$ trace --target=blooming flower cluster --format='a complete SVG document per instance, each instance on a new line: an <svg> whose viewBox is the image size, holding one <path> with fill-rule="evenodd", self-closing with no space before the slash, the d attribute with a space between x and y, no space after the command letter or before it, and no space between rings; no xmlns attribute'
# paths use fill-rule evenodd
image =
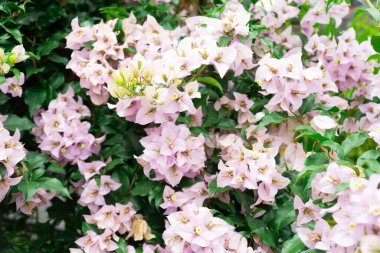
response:
<svg viewBox="0 0 380 253"><path fill-rule="evenodd" d="M71 86L65 94L59 94L57 99L50 102L48 110L44 111L43 110L39 111L34 115L34 119L36 126L33 131L40 149L50 155L58 162L64 165L70 162L73 164L81 160L85 160L93 154L97 154L100 150L100 143L104 141L105 136L98 138L89 133L90 126L89 122L81 121L82 117L90 116L90 111L83 103L80 97L77 102L74 98L74 93Z"/></svg>
<svg viewBox="0 0 380 253"><path fill-rule="evenodd" d="M163 237L168 249L172 252L194 252L207 250L207 252L234 252L251 253L255 252L252 248L247 246L247 240L238 233L234 231L234 227L230 225L220 218L214 217L208 208L195 206L197 205L188 204L183 207L183 211L176 212L167 216L168 220Z"/></svg>
<svg viewBox="0 0 380 253"><path fill-rule="evenodd" d="M22 175L22 171L17 167L20 162L25 159L27 152L20 141L20 133L18 129L15 132L13 137L8 130L3 127L3 122L7 118L0 115L0 138L1 142L0 147L0 202L2 202L11 188L18 185L21 181L23 177ZM46 191L44 188L38 187L33 195L26 201L25 193L21 191L16 191L12 193L11 203L16 202L16 209L27 215L31 215L34 208L45 206L55 195L55 193ZM24 164L22 170L26 169Z"/></svg>
<svg viewBox="0 0 380 253"><path fill-rule="evenodd" d="M193 136L189 130L185 125L176 125L170 122L161 124L159 128L152 128L146 129L148 136L141 139L141 143L145 149L143 154L135 159L144 167L144 174L149 177L152 170L154 174L153 180L164 180L168 183L173 186L177 185L183 177L193 178L200 173L205 165L206 158L203 146L204 144L204 138L201 134L197 137Z"/></svg>
<svg viewBox="0 0 380 253"><path fill-rule="evenodd" d="M376 65L373 61L367 62L368 57L375 53L369 41L365 41L359 44L355 37L355 31L351 28L337 37L337 40L331 40L324 36L313 35L305 46L305 49L310 55L315 57L314 61L321 62L329 74L332 80L338 86L339 90L345 90L354 87L366 87L375 80L375 76L373 73L373 69Z"/></svg>
<svg viewBox="0 0 380 253"><path fill-rule="evenodd" d="M0 202L2 202L10 189L10 187L16 185L21 181L22 177L19 172L17 166L26 156L26 151L20 141L20 134L17 129L13 137L8 130L3 127L3 121L7 118L1 115L0 116L0 140L1 138L0 147Z"/></svg>
<svg viewBox="0 0 380 253"><path fill-rule="evenodd" d="M227 96L225 95L222 97L215 103L214 107L218 112L222 107L224 108L238 112L237 120L238 124L237 128L238 127L242 127L245 125L249 126L251 124L256 122L261 119L263 113L259 113L255 115L249 110L253 106L254 102L249 99L247 95L236 92L232 92L235 99L231 99Z"/></svg>
<svg viewBox="0 0 380 253"><path fill-rule="evenodd" d="M74 50L70 61L66 67L72 70L80 77L80 83L81 87L85 88L93 103L98 105L106 103L108 99L108 93L105 89L104 84L108 79L111 79L112 68L113 64L117 64L117 61L124 58L123 47L119 45L117 40L116 35L113 31L115 26L116 21L112 21L105 23L101 23L92 27L80 27L79 24L78 17L72 20L72 27L73 31L66 37L67 41L67 47ZM86 46L90 44L91 46L91 51Z"/></svg>
<svg viewBox="0 0 380 253"><path fill-rule="evenodd" d="M204 182L199 182L188 188L185 188L181 191L176 192L170 186L165 186L164 190L163 195L164 202L160 206L161 208L166 209L165 214L170 214L180 209L187 204L191 204L196 205L202 207L204 200L208 198L208 188Z"/></svg>
<svg viewBox="0 0 380 253"><path fill-rule="evenodd" d="M13 193L11 202L15 202L17 210L18 210L27 215L31 215L34 209L47 205L50 200L57 194L53 192L48 192L44 189L42 188L38 188L35 194L27 201L26 201L24 193L22 192Z"/></svg>
<svg viewBox="0 0 380 253"><path fill-rule="evenodd" d="M380 249L378 234L380 207L379 197L380 191L379 187L380 179L378 175L373 175L368 179L355 176L355 172L350 168L331 163L328 167L326 172L318 173L312 183L313 194L311 200L304 204L300 198L296 197L295 202L295 207L299 212L297 222L298 226L297 231L298 235L307 247L323 250L329 250L329 252L342 252L345 250L353 250L366 247L371 248L367 244L372 244L372 253ZM335 206L325 209L321 209L312 202L321 198L323 202L330 202L337 198ZM330 226L323 217L331 214L334 221L334 225ZM348 184L348 189L341 191L337 194L337 187L342 184ZM314 229L307 228L306 226L301 226L311 221L316 221Z"/></svg>
<svg viewBox="0 0 380 253"><path fill-rule="evenodd" d="M120 99L116 106L119 115L140 124L146 124L152 122L161 123L167 120L175 120L179 112L197 113L191 99L200 97L197 82L184 83L183 79L202 66L213 65L222 78L230 68L234 71L236 75L240 75L244 69L252 69L252 51L249 44L242 43L236 36L248 36L248 24L251 15L238 3L231 1L226 6L220 19L201 17L194 17L186 19L186 27L169 31L160 26L154 18L149 16L143 25L136 24L136 18L131 14L129 18L123 20L124 41L118 44L116 34L113 30L116 21L111 21L106 24L102 23L91 27L79 27L76 18L73 22L73 31L67 38L67 46L74 50L69 66L81 79L81 85L89 90L89 94L95 103L104 103L107 99L95 102L94 93L99 88L105 89L103 84L107 82L108 90L111 95ZM227 46L220 45L219 40L223 35L230 35L234 37ZM124 55L123 50L132 47L136 50L136 55ZM85 48L81 49L86 42L93 42L91 52ZM112 58L113 65L109 64L107 58ZM93 67L92 61L96 62L96 68ZM113 80L109 77L113 73Z"/></svg>
<svg viewBox="0 0 380 253"><path fill-rule="evenodd" d="M342 102L339 97L332 97L324 93L331 92L337 92L338 90L335 84L331 79L330 76L323 72L319 66L304 68L301 59L301 53L296 53L280 59L277 59L266 56L259 61L259 67L256 72L256 81L261 85L264 95L274 94L274 95L266 106L266 107L270 112L277 111L285 111L290 114L294 114L301 107L303 100L311 94L314 93L318 94L318 99L331 106L340 106Z"/></svg>
<svg viewBox="0 0 380 253"><path fill-rule="evenodd" d="M103 253L113 251L119 248L117 243L120 238L118 234L123 235L127 233L126 238L133 236L134 240L150 239L154 238L148 225L141 215L137 215L131 203L124 204L118 203L111 205L106 204L105 196L121 187L121 184L117 182L107 175L100 175L100 170L107 164L101 161L86 162L80 161L78 163L79 171L85 178L84 182L78 182L77 186L81 188L81 196L78 203L89 208L91 215L83 215L87 223L94 225L103 232L97 233L91 230L87 231L86 235L78 239L75 243L82 249L71 249L71 253L82 252L99 252ZM96 183L99 178L100 184Z"/></svg>
<svg viewBox="0 0 380 253"><path fill-rule="evenodd" d="M20 87L24 84L25 78L24 74L18 70L13 68L16 64L24 61L29 57L26 53L23 45L18 45L13 48L10 53L5 53L1 47L0 50L0 75L3 79L0 83L0 91L5 94L11 94L12 97L21 97L22 93L22 87ZM9 74L11 70L15 75L12 77L4 77Z"/></svg>
<svg viewBox="0 0 380 253"><path fill-rule="evenodd" d="M225 162L220 161L218 165L219 172L217 178L217 183L218 187L224 187L228 186L242 190L248 189L257 190L259 196L256 203L267 202L274 202L276 194L278 190L283 188L289 183L289 179L282 176L277 170L275 160L281 141L278 137L267 134L261 130L258 134L253 136L255 140L244 143L240 137L235 135L229 135L220 137L219 141L219 145L222 150L221 157ZM251 148L247 149L248 144Z"/></svg>

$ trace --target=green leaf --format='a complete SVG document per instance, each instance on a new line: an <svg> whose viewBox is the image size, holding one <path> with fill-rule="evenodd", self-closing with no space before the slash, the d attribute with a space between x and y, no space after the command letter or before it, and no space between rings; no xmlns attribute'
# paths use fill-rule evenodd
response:
<svg viewBox="0 0 380 253"><path fill-rule="evenodd" d="M377 160L380 156L380 152L376 150L369 150L361 155L358 159L356 164L362 167L366 167L371 171L375 173L380 174L380 164L378 160Z"/></svg>
<svg viewBox="0 0 380 253"><path fill-rule="evenodd" d="M38 85L28 88L25 92L25 102L29 107L29 111L30 115L33 115L35 111L41 107L45 100L47 95L46 90L42 85Z"/></svg>
<svg viewBox="0 0 380 253"><path fill-rule="evenodd" d="M12 71L15 76L18 80L20 80L20 76L21 72L16 68L12 68Z"/></svg>
<svg viewBox="0 0 380 253"><path fill-rule="evenodd" d="M13 36L18 43L22 44L22 35L19 29L15 28L9 28L4 25L5 24L0 23L0 26L7 32Z"/></svg>
<svg viewBox="0 0 380 253"><path fill-rule="evenodd" d="M159 205L163 203L163 197L164 185L158 184L155 187L151 188L148 195L148 199L149 203L153 206L155 206L156 209L159 210Z"/></svg>
<svg viewBox="0 0 380 253"><path fill-rule="evenodd" d="M59 88L64 82L65 80L64 74L63 73L55 72L49 79L49 85L50 85L55 89Z"/></svg>
<svg viewBox="0 0 380 253"><path fill-rule="evenodd" d="M276 218L274 222L275 224L275 228L278 232L279 231L288 225L296 219L296 214L294 210L293 204L292 202L288 202L276 210Z"/></svg>
<svg viewBox="0 0 380 253"><path fill-rule="evenodd" d="M96 232L98 231L97 227L93 224L85 223L87 222L82 222L82 230L83 234L86 234L86 232L91 230Z"/></svg>
<svg viewBox="0 0 380 253"><path fill-rule="evenodd" d="M122 158L118 158L111 161L111 162L107 164L105 168L102 170L107 171L111 170L119 165L121 165L125 163L124 159Z"/></svg>
<svg viewBox="0 0 380 253"><path fill-rule="evenodd" d="M298 111L303 115L307 113L308 112L312 111L315 105L315 99L316 95L315 94L311 94L306 98L304 99L302 105L299 109Z"/></svg>
<svg viewBox="0 0 380 253"><path fill-rule="evenodd" d="M40 44L37 50L37 55L42 56L50 54L53 50L59 47L61 43L60 41L64 38L66 34L63 32L59 33L56 33L54 34L43 42L43 43Z"/></svg>
<svg viewBox="0 0 380 253"><path fill-rule="evenodd" d="M376 52L380 53L380 36L372 36L371 38L371 42L372 46Z"/></svg>
<svg viewBox="0 0 380 253"><path fill-rule="evenodd" d="M256 129L257 130L272 123L276 123L276 124L280 123L285 120L291 118L291 117L285 114L277 112L272 112L272 113L265 115L262 119L258 125Z"/></svg>
<svg viewBox="0 0 380 253"><path fill-rule="evenodd" d="M113 31L114 31L116 35L117 33L117 38L119 42L123 42L124 40L125 34L123 30L123 26L122 21L121 19L118 19L116 23Z"/></svg>
<svg viewBox="0 0 380 253"><path fill-rule="evenodd" d="M286 241L285 242L282 248L281 253L297 253L301 252L304 248L305 246L303 242L302 242L298 236L299 235L294 235L292 238Z"/></svg>
<svg viewBox="0 0 380 253"><path fill-rule="evenodd" d="M327 147L333 150L337 153L338 157L342 159L343 157L344 159L344 152L340 144L337 143L333 141L329 140L324 140L326 141L322 141L321 144L322 146Z"/></svg>
<svg viewBox="0 0 380 253"><path fill-rule="evenodd" d="M6 103L10 98L10 97L1 93L0 94L0 105L2 105Z"/></svg>
<svg viewBox="0 0 380 253"><path fill-rule="evenodd" d="M209 77L198 77L197 80L198 81L202 83L205 83L215 87L219 89L223 95L223 89L221 85L215 78Z"/></svg>
<svg viewBox="0 0 380 253"><path fill-rule="evenodd" d="M40 186L38 182L34 182L23 180L18 184L18 190L22 192L23 193L25 197L24 202L25 203L31 199L35 194Z"/></svg>
<svg viewBox="0 0 380 253"><path fill-rule="evenodd" d="M275 231L269 229L265 223L261 220L255 219L253 217L247 216L245 218L248 225L250 229L253 233L258 235L261 240L265 243L274 248L277 246L277 240L276 236Z"/></svg>
<svg viewBox="0 0 380 253"><path fill-rule="evenodd" d="M209 185L209 195L210 195L216 192L218 193L222 193L227 191L231 188L228 186L221 188L217 186L217 181L215 178Z"/></svg>
<svg viewBox="0 0 380 253"><path fill-rule="evenodd" d="M51 54L50 54L48 58L50 58L48 59L54 62L59 63L60 63L66 66L68 62L68 59L66 57L58 55L59 54L53 53Z"/></svg>
<svg viewBox="0 0 380 253"><path fill-rule="evenodd" d="M51 158L48 156L44 154L32 151L29 151L27 155L26 161L28 169L34 169L42 166L49 161L50 161Z"/></svg>
<svg viewBox="0 0 380 253"><path fill-rule="evenodd" d="M127 247L126 242L124 238L120 237L118 243L118 250L117 248L116 253L127 253Z"/></svg>
<svg viewBox="0 0 380 253"><path fill-rule="evenodd" d="M32 173L32 180L35 181L39 179L43 174L44 176L45 170L43 169L36 169L38 170L34 170Z"/></svg>
<svg viewBox="0 0 380 253"><path fill-rule="evenodd" d="M350 187L349 183L340 183L337 187L335 191L335 195L336 194L349 188Z"/></svg>
<svg viewBox="0 0 380 253"><path fill-rule="evenodd" d="M327 164L329 163L329 159L328 158L324 153L320 152L316 153L315 153L308 156L305 161L305 166L318 166L322 164Z"/></svg>
<svg viewBox="0 0 380 253"><path fill-rule="evenodd" d="M365 9L360 9L356 11L355 16L359 15L363 13L368 13L375 21L380 22L380 11L375 8L367 8Z"/></svg>
<svg viewBox="0 0 380 253"><path fill-rule="evenodd" d="M321 164L323 165L308 166L303 170L297 174L297 177L295 181L297 183L304 178L317 173L323 171L327 168L327 164ZM306 185L303 187L307 187L307 185Z"/></svg>
<svg viewBox="0 0 380 253"><path fill-rule="evenodd" d="M220 47L224 47L228 45L232 39L232 37L220 37L219 41L219 45Z"/></svg>
<svg viewBox="0 0 380 253"><path fill-rule="evenodd" d="M29 130L33 128L34 127L34 123L32 121L25 117L20 117L16 115L12 114L9 114L8 117L4 123L4 127L9 130L14 131L17 129L19 129L19 131Z"/></svg>
<svg viewBox="0 0 380 253"><path fill-rule="evenodd" d="M43 177L44 178L40 178L39 182L41 187L47 190L55 192L60 193L65 196L71 199L71 197L68 191L64 186L61 181L60 182L57 178L53 178Z"/></svg>
<svg viewBox="0 0 380 253"><path fill-rule="evenodd" d="M343 141L341 145L343 149L344 154L346 155L353 149L360 146L361 145L368 139L368 135L362 132L360 132L350 136Z"/></svg>
<svg viewBox="0 0 380 253"><path fill-rule="evenodd" d="M230 119L222 119L220 122L219 121L215 127L216 128L228 130L232 130L235 129L235 128L237 124L235 121L236 120Z"/></svg>
<svg viewBox="0 0 380 253"><path fill-rule="evenodd" d="M131 190L132 195L137 196L147 196L152 188L157 184L156 182L152 181L145 177L142 177L139 181L135 182L134 188Z"/></svg>
<svg viewBox="0 0 380 253"><path fill-rule="evenodd" d="M302 137L306 137L317 140L322 142L323 141L328 141L329 139L327 137L323 136L319 133L315 132L314 133L312 132L306 131L302 133L295 138L298 139Z"/></svg>
<svg viewBox="0 0 380 253"><path fill-rule="evenodd" d="M367 62L372 60L376 60L379 64L380 60L380 54L374 54L370 56L369 56L367 60Z"/></svg>
<svg viewBox="0 0 380 253"><path fill-rule="evenodd" d="M2 85L6 80L6 78L2 75L0 75L0 85Z"/></svg>
<svg viewBox="0 0 380 253"><path fill-rule="evenodd" d="M306 131L312 133L316 133L315 129L310 126L306 125L302 125L295 127L293 130L293 132L304 131Z"/></svg>

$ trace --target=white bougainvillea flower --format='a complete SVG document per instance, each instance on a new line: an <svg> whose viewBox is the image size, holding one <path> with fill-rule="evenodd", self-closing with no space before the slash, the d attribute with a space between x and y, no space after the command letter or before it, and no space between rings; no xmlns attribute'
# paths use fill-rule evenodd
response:
<svg viewBox="0 0 380 253"><path fill-rule="evenodd" d="M311 121L311 126L315 129L319 131L322 130L322 131L330 129L337 127L337 122L333 119L330 117L322 115L316 115Z"/></svg>

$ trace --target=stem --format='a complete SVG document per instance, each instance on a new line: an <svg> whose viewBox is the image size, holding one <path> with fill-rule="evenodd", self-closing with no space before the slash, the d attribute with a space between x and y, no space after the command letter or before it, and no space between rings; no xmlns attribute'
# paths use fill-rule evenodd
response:
<svg viewBox="0 0 380 253"><path fill-rule="evenodd" d="M371 8L375 8L375 7L371 1L369 0L364 0L369 7Z"/></svg>
<svg viewBox="0 0 380 253"><path fill-rule="evenodd" d="M187 83L190 83L196 80L205 69L207 66L208 65L202 65L195 74Z"/></svg>

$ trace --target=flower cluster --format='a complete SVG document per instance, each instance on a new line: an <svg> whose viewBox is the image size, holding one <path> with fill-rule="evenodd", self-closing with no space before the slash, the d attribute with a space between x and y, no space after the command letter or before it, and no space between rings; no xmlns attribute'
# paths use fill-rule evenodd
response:
<svg viewBox="0 0 380 253"><path fill-rule="evenodd" d="M15 202L17 210L19 210L23 213L27 215L31 215L33 210L36 208L44 206L48 204L48 203L56 194L52 192L48 192L44 189L42 188L38 188L36 192L30 199L26 201L24 193L22 192L13 193L11 202Z"/></svg>
<svg viewBox="0 0 380 253"><path fill-rule="evenodd" d="M196 114L197 111L193 104L192 98L200 98L200 93L198 92L199 84L195 82L188 83L185 87L183 91L179 90L177 86L179 79L171 80L166 80L172 83L167 86L157 85L152 85L153 73L153 69L157 70L161 68L157 62L146 60L139 54L132 59L127 68L114 73L114 83L109 84L108 88L112 96L123 98L114 106L109 106L116 109L117 113L120 117L124 117L128 120L134 122L144 125L152 122L161 124L166 121L175 121L180 112L186 112L190 114ZM163 74L157 84L167 78Z"/></svg>
<svg viewBox="0 0 380 253"><path fill-rule="evenodd" d="M97 101L94 94L99 89L106 91L103 83L107 83L107 89L112 96L119 98L116 108L120 116L140 124L146 124L151 122L160 123L169 120L175 120L179 112L197 113L191 100L200 96L197 82L184 82L184 78L191 76L192 72L212 64L222 78L230 68L239 76L245 69L252 69L252 51L249 44L242 43L236 36L247 36L249 30L247 24L251 15L238 3L231 1L226 6L220 20L198 16L186 19L186 28L169 31L160 26L154 18L149 16L143 25L136 24L136 18L131 14L129 18L123 20L124 42L118 43L116 34L113 30L115 24L115 20L89 27L79 27L77 18L73 20L73 31L67 38L67 46L74 50L69 66L81 79L81 86L88 89L93 102L98 104L106 102L107 98ZM224 35L233 36L228 45L220 45L219 40ZM123 49L133 48L137 51L135 55L124 55ZM87 43L93 43L90 51L83 46Z"/></svg>
<svg viewBox="0 0 380 253"><path fill-rule="evenodd" d="M176 125L171 122L160 124L161 127L145 129L148 135L140 140L140 142L145 149L143 154L135 159L144 167L144 172L147 177L150 177L150 173L154 172L153 180L164 180L168 183L173 186L177 185L183 177L193 178L200 173L205 165L206 158L203 146L205 141L202 135L196 137L192 135L188 128L184 125Z"/></svg>
<svg viewBox="0 0 380 253"><path fill-rule="evenodd" d="M209 209L205 207L199 207L192 204L188 204L183 207L183 211L176 212L168 215L168 221L166 225L166 229L163 234L163 238L167 247L172 252L196 252L200 251L213 252L231 252L254 253L253 249L247 245L247 240L238 233L234 231L234 227L230 225L221 219L213 216Z"/></svg>
<svg viewBox="0 0 380 253"><path fill-rule="evenodd" d="M335 96L331 98L326 92L337 92L338 90L335 84L331 79L330 76L323 72L319 66L304 68L301 59L301 53L295 53L280 59L271 58L270 56L266 56L259 61L259 66L256 72L256 80L263 90L263 94L266 95L274 94L266 107L270 112L277 111L287 111L290 115L295 113L301 106L304 99L313 93L317 93L319 101L320 100L325 102L322 103L330 106L341 106L341 99Z"/></svg>
<svg viewBox="0 0 380 253"><path fill-rule="evenodd" d="M218 165L219 172L217 176L217 183L218 187L224 187L228 186L242 190L249 189L257 190L259 198L257 200L256 204L263 202L274 202L276 194L278 190L283 188L289 183L289 179L282 176L277 170L275 160L281 141L278 137L265 134L265 130L260 132L256 135L252 136L255 140L244 143L240 137L232 134L220 137L219 141L219 145L222 150L221 157L225 162L220 161Z"/></svg>
<svg viewBox="0 0 380 253"><path fill-rule="evenodd" d="M117 243L120 239L120 235L126 235L126 239L132 237L136 241L155 238L151 231L149 226L142 216L137 214L131 202L124 204L118 203L111 205L106 203L106 196L112 192L118 190L122 185L107 175L101 175L101 169L105 167L106 163L102 161L96 161L88 162L78 161L79 171L85 178L75 184L80 192L80 198L77 202L83 206L88 207L90 211L90 215L84 215L84 218L88 224L94 224L101 233L97 233L91 230L87 231L86 235L76 240L76 243L81 249L71 249L71 253L82 252L86 253L95 252L105 253L113 251L119 248Z"/></svg>
<svg viewBox="0 0 380 253"><path fill-rule="evenodd" d="M170 186L165 186L164 190L163 195L164 202L159 206L166 210L164 215L167 215L177 211L187 204L191 204L196 205L202 207L203 203L208 197L208 188L204 182L200 182L195 184L188 188L185 188L181 191L174 191Z"/></svg>
<svg viewBox="0 0 380 253"><path fill-rule="evenodd" d="M19 184L23 178L22 173L24 169L27 169L24 164L21 172L17 165L26 158L27 151L25 149L23 145L20 141L20 133L18 129L15 132L13 137L8 130L3 127L3 122L8 117L0 116L0 137L1 141L0 148L0 202L2 202L11 188ZM27 200L24 192L15 190L12 194L11 203L16 202L16 209L27 215L31 215L33 210L36 208L44 206L55 196L55 193L47 191L39 186L34 193Z"/></svg>
<svg viewBox="0 0 380 253"><path fill-rule="evenodd" d="M105 137L96 138L91 134L89 133L90 123L81 120L82 117L90 116L90 111L83 103L80 97L77 102L74 98L74 93L71 86L65 94L59 94L57 99L50 102L48 110L45 111L41 110L34 115L34 119L36 126L33 131L40 149L50 155L59 163L64 164L70 162L74 164L81 160L85 160L93 154L97 154L100 150L100 144L104 139Z"/></svg>
<svg viewBox="0 0 380 253"><path fill-rule="evenodd" d="M297 222L298 228L296 229L300 239L304 242L307 247L323 250L329 250L329 252L342 252L345 250L353 250L365 247L371 242L373 246L373 252L380 249L378 242L378 233L380 209L380 191L379 187L380 179L378 175L373 175L368 179L357 177L352 169L344 166L340 166L335 163L331 163L328 167L326 172L318 173L313 180L312 185L313 194L312 199L305 203L297 196L294 205L299 212ZM329 208L323 209L312 203L320 198L324 203L330 202L336 199L336 204ZM333 226L330 226L323 217L331 214L334 221ZM336 194L338 187L343 184L347 184L348 189L341 191ZM313 230L304 225L312 221L316 223ZM376 235L377 239L372 238Z"/></svg>
<svg viewBox="0 0 380 253"><path fill-rule="evenodd" d="M0 202L2 202L10 189L10 187L16 185L21 181L22 177L16 166L26 157L26 151L20 141L20 134L17 129L13 137L8 130L3 127L3 121L7 118L1 115L0 116L0 173Z"/></svg>
<svg viewBox="0 0 380 253"><path fill-rule="evenodd" d="M231 99L226 95L225 95L219 99L221 100L216 101L214 105L215 110L219 111L222 107L227 109L228 110L232 110L238 112L237 120L238 124L237 128L238 127L243 127L243 125L249 125L256 122L261 119L262 113L259 113L255 115L250 111L250 109L254 104L254 102L250 100L246 94L242 94L237 92L233 92L233 95L235 99Z"/></svg>
<svg viewBox="0 0 380 253"><path fill-rule="evenodd" d="M80 27L79 24L78 17L72 20L72 27L73 31L66 37L67 41L67 47L74 50L71 56L71 60L66 67L70 69L80 78L80 83L81 87L85 88L93 103L98 105L106 103L109 95L104 86L105 82L111 78L114 64L118 64L118 61L124 58L123 47L118 44L116 35L113 31L115 26L116 20L105 23L102 22L92 27ZM87 49L90 45L91 50Z"/></svg>
<svg viewBox="0 0 380 253"><path fill-rule="evenodd" d="M16 64L24 61L29 57L26 53L23 45L18 45L13 48L10 53L5 53L1 47L0 50L0 76L3 80L0 83L0 91L5 94L11 94L12 97L21 97L22 93L22 87L20 87L24 84L25 78L24 74L18 70L13 68ZM12 77L5 77L11 70L15 75Z"/></svg>
<svg viewBox="0 0 380 253"><path fill-rule="evenodd" d="M375 53L369 41L365 41L359 44L355 37L355 32L353 28L351 28L337 37L337 40L331 40L325 36L319 36L316 34L313 35L305 46L305 49L312 57L315 56L314 62L321 62L338 88L343 91L353 87L365 87L376 79L372 69L377 65L372 61L367 62L368 57Z"/></svg>

